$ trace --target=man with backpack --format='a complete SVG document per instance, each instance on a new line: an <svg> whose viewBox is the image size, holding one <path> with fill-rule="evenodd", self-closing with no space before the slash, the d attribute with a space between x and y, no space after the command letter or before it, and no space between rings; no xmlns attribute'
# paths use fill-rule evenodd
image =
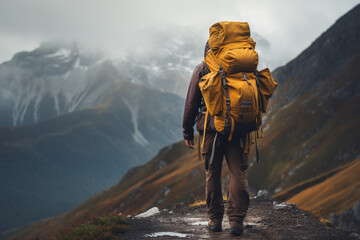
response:
<svg viewBox="0 0 360 240"><path fill-rule="evenodd" d="M227 195L227 213L230 225L230 234L235 235L241 235L244 229L243 222L249 206L249 194L247 178L248 156L251 142L256 140L261 130L261 112L265 112L268 100L274 91L277 84L272 78L269 70L257 71L258 56L254 49L256 44L251 38L248 24L241 22L221 22L213 25L210 29L210 36L205 48L205 60L195 67L189 86L184 110L183 123L183 136L188 147L194 148L194 133L193 126L197 121L197 129L200 133L199 142L202 148L202 156L205 162L206 178L206 196L207 212L209 217L208 228L215 232L222 231L222 224L224 209L221 180L222 162L224 155L230 172Z"/></svg>

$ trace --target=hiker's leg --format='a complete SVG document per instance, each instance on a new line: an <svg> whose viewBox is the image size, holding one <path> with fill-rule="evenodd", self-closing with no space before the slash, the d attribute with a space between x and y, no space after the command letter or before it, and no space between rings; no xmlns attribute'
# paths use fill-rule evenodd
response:
<svg viewBox="0 0 360 240"><path fill-rule="evenodd" d="M215 133L206 133L204 146L203 153L203 157L205 161L206 179L206 195L207 211L209 218L213 224L218 224L222 222L224 211L224 207L222 194L221 177L222 164L223 154L223 150L216 145L213 152ZM214 158L210 164L212 153ZM215 142L217 143L220 139Z"/></svg>
<svg viewBox="0 0 360 240"><path fill-rule="evenodd" d="M243 221L246 215L248 209L249 201L249 196L247 176L248 160L248 155L244 153L243 149L240 147L241 145L240 141L241 137L239 136L234 136L232 140L229 144L225 152L225 155L229 170L228 198L227 203L227 212L231 228L234 227L243 228Z"/></svg>

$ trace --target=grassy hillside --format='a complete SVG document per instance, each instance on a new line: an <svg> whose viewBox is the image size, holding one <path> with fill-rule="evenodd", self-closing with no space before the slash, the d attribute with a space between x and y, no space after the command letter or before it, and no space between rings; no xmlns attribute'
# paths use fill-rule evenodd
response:
<svg viewBox="0 0 360 240"><path fill-rule="evenodd" d="M318 212L323 216L328 217L330 213L340 214L344 211L353 206L354 203L360 199L360 159L357 159L352 162L345 168L326 180L312 187L306 189L287 200L286 202L295 203L300 207L313 212Z"/></svg>

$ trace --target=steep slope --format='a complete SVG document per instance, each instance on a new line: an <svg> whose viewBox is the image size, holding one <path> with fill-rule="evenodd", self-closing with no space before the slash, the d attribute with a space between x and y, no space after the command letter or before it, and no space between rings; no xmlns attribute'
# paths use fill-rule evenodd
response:
<svg viewBox="0 0 360 240"><path fill-rule="evenodd" d="M340 214L354 205L354 203L360 199L360 159L358 159L350 164L344 169L333 176L322 182L299 193L287 200L287 202L296 203L299 207L307 209L314 212L316 211L325 216L329 216L331 213Z"/></svg>
<svg viewBox="0 0 360 240"><path fill-rule="evenodd" d="M359 77L356 71L360 63L360 4L340 19L324 33L307 49L296 58L286 65L276 70L273 74L279 84L276 95L272 100L272 105L265 118L265 138L261 141L260 148L262 163L254 165L249 171L249 181L252 187L256 189L269 188L272 193L276 193L302 182L311 179L354 160L359 157L360 142L359 140L360 128L358 124L360 120L360 90Z"/></svg>
<svg viewBox="0 0 360 240"><path fill-rule="evenodd" d="M64 114L36 124L16 127L0 127L0 211L2 215L0 221L1 231L26 224L39 219L56 215L71 209L95 194L114 185L127 170L134 166L142 164L155 155L159 149L170 142L178 140L181 135L181 121L181 115L183 111L183 99L173 94L156 91L118 79L113 79L111 65L104 65L99 77L104 81L110 79L116 83L107 96L109 100L105 104L91 108Z"/></svg>

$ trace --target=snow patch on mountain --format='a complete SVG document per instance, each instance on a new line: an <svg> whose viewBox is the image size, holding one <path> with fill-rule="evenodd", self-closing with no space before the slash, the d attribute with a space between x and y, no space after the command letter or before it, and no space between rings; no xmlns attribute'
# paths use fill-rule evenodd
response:
<svg viewBox="0 0 360 240"><path fill-rule="evenodd" d="M129 109L131 113L132 120L134 127L134 132L132 135L134 140L140 144L140 145L145 146L149 143L139 130L138 127L138 116L139 106L133 105L132 107L130 104L126 99L122 97L122 99L126 105Z"/></svg>
<svg viewBox="0 0 360 240"><path fill-rule="evenodd" d="M55 57L59 57L63 59L67 59L71 56L72 52L71 50L64 48L60 48L60 49L53 53L47 55L46 57L50 57L51 58Z"/></svg>

